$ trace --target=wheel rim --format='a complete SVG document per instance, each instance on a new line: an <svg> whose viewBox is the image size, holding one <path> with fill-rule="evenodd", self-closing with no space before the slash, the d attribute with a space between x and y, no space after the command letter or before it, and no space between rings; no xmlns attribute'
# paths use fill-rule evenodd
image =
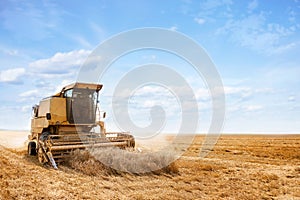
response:
<svg viewBox="0 0 300 200"><path fill-rule="evenodd" d="M46 161L41 148L39 148L38 153L38 159L41 164L47 163L46 162Z"/></svg>

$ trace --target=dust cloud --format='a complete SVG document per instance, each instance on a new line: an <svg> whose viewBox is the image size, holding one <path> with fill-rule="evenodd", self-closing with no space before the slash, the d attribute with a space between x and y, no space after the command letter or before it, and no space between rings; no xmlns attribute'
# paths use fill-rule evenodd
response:
<svg viewBox="0 0 300 200"><path fill-rule="evenodd" d="M26 144L28 137L28 135L31 133L28 131L21 131L5 130L1 130L0 133L0 145L6 147L6 148L19 149L24 149L26 148Z"/></svg>

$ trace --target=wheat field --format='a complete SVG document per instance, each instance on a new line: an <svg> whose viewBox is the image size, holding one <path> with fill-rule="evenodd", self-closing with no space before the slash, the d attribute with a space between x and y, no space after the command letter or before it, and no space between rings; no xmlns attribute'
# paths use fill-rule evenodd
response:
<svg viewBox="0 0 300 200"><path fill-rule="evenodd" d="M55 170L48 166L41 166L35 157L27 156L25 150L21 148L13 148L2 143L0 147L0 199L300 199L300 135L250 135L222 135L212 151L203 159L198 157L204 136L199 135L194 138L193 142L180 158L173 162L167 169L154 173L138 174L126 173L108 169L92 161L90 157L85 155L81 163L71 162L59 166L59 170Z"/></svg>

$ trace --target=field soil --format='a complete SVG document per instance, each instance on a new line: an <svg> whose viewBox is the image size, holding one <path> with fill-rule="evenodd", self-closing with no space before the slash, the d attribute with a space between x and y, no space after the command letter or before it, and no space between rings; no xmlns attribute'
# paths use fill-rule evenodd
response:
<svg viewBox="0 0 300 200"><path fill-rule="evenodd" d="M42 166L35 157L26 155L25 142L28 132L0 131L0 199L123 199L300 199L300 135L222 135L213 149L204 159L199 158L200 149L204 136L196 136L187 151L178 159L174 163L178 172L167 172L142 174L139 175L126 173L107 174L101 172L88 174L81 170L64 165L60 165L59 170L55 170L48 166Z"/></svg>

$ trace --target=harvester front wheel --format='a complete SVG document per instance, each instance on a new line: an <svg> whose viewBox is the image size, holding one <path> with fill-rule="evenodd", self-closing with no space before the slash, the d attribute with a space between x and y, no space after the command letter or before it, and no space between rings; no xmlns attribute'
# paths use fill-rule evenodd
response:
<svg viewBox="0 0 300 200"><path fill-rule="evenodd" d="M33 156L35 156L37 154L36 149L36 143L34 142L29 142L28 145L28 155Z"/></svg>
<svg viewBox="0 0 300 200"><path fill-rule="evenodd" d="M45 156L43 151L41 147L40 147L38 151L38 159L41 164L44 164L49 161L47 159Z"/></svg>

